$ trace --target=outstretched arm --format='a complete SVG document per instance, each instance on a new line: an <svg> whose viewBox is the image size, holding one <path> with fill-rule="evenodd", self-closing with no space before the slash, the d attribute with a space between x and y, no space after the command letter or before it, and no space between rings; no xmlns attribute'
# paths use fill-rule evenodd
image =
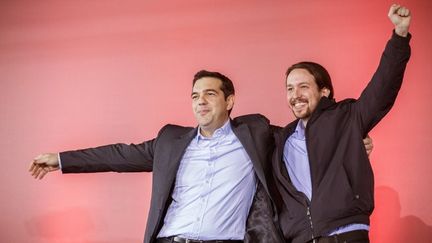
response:
<svg viewBox="0 0 432 243"><path fill-rule="evenodd" d="M58 153L50 153L42 154L33 159L29 168L31 175L37 179L42 179L49 172L60 170L60 166L63 173L83 173L106 172L149 172L153 170L153 163L156 146L158 139L163 137L165 146L159 146L161 151L166 151L165 147L169 145L173 137L177 137L185 131L190 131L190 128L175 130L178 132L172 133L173 129L165 133L166 129L173 126L166 125L160 130L157 138L149 140L139 144L124 144L120 143L71 151L66 151Z"/></svg>

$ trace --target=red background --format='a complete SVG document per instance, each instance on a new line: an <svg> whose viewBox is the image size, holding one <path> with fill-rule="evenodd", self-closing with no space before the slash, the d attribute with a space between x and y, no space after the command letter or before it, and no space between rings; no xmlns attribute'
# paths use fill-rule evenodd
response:
<svg viewBox="0 0 432 243"><path fill-rule="evenodd" d="M391 34L392 26L386 15L392 1L252 1L240 0L144 1L104 0L46 1L9 1L0 3L0 160L2 166L0 172L0 242L80 242L99 243L142 242L149 204L151 173L64 175L53 173L41 181L35 181L26 171L33 157L42 152L53 152L118 142L136 143L153 138L165 123L195 126L190 99L192 74L201 69L218 70L235 80L237 95L233 116L249 113L261 113L269 117L275 125L283 125L294 119L286 106L284 86L284 71L292 63L309 59L323 64L333 77L337 100L358 96L373 74L384 46ZM413 12L412 35L412 56L406 72L404 84L394 108L371 133L376 147L371 156L376 180L376 210L372 218L371 238L373 242L404 242L432 242L431 148L432 143L430 98L432 94L432 31L432 2L428 0L403 1Z"/></svg>

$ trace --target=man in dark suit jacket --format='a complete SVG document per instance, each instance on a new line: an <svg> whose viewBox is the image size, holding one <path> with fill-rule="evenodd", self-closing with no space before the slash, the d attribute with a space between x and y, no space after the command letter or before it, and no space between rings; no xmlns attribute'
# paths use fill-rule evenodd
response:
<svg viewBox="0 0 432 243"><path fill-rule="evenodd" d="M229 115L234 104L234 88L230 79L220 73L204 71L196 73L193 82L192 101L194 113L199 126L195 128L172 125L166 125L159 132L156 138L139 144L116 144L74 151L38 155L31 164L30 171L35 178L41 179L49 172L61 169L62 173L114 172L153 172L152 195L144 242L204 242L269 242L274 243L281 242L279 231L275 225L276 220L269 192L269 184L271 173L269 160L274 146L269 121L262 115L248 115L230 119Z"/></svg>

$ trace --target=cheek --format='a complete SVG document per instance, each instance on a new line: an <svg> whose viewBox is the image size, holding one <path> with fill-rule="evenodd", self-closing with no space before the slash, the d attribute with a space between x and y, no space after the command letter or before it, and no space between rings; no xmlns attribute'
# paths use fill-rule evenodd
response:
<svg viewBox="0 0 432 243"><path fill-rule="evenodd" d="M197 107L197 103L196 102L192 102L192 105L191 106L193 111L195 111Z"/></svg>
<svg viewBox="0 0 432 243"><path fill-rule="evenodd" d="M309 103L310 101L311 106L315 107L319 103L320 97L321 96L313 96L309 98Z"/></svg>

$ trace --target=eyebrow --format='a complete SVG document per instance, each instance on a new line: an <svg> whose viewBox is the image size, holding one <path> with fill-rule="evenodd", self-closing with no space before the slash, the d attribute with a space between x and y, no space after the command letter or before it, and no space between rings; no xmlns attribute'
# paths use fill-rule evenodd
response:
<svg viewBox="0 0 432 243"><path fill-rule="evenodd" d="M217 90L213 89L205 89L200 92L204 92L212 91L218 93L219 93ZM194 94L198 94L199 92L192 92L191 95L192 97Z"/></svg>
<svg viewBox="0 0 432 243"><path fill-rule="evenodd" d="M295 85L291 84L286 84L286 87L293 86L295 86L305 84L310 84L310 82L304 81L305 82L301 82Z"/></svg>

